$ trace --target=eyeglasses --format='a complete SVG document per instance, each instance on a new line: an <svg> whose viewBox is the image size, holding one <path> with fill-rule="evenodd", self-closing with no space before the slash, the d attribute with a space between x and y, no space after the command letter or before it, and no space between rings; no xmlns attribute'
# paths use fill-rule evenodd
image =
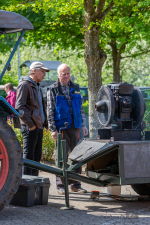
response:
<svg viewBox="0 0 150 225"><path fill-rule="evenodd" d="M38 70L44 73L46 73L46 71L44 70Z"/></svg>

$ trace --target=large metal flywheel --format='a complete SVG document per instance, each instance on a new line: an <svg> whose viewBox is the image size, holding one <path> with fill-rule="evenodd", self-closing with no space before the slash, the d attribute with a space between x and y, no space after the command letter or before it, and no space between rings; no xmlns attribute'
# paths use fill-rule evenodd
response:
<svg viewBox="0 0 150 225"><path fill-rule="evenodd" d="M100 111L102 112L97 112L98 119L101 125L105 127L108 126L110 126L114 117L115 111L115 103L114 99L113 94L110 89L110 88L106 86L102 86L99 90L97 96L97 102L104 102L104 105L102 110Z"/></svg>

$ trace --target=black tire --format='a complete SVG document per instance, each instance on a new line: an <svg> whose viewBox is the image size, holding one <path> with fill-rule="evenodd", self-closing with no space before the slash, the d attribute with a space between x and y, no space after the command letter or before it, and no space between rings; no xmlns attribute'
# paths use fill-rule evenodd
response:
<svg viewBox="0 0 150 225"><path fill-rule="evenodd" d="M7 162L8 172L3 185L2 182L2 178L1 180L2 188L1 186L0 195L0 209L1 209L10 202L13 196L16 192L18 189L18 183L21 178L22 174L22 167L23 163L21 147L19 142L14 131L13 130L7 123L7 122L0 117L0 139L4 146L5 150L6 153L7 151L8 159L8 164ZM4 150L0 149L0 153Z"/></svg>
<svg viewBox="0 0 150 225"><path fill-rule="evenodd" d="M131 185L133 189L137 194L142 195L146 195L150 196L150 183L146 183L148 184L133 184Z"/></svg>

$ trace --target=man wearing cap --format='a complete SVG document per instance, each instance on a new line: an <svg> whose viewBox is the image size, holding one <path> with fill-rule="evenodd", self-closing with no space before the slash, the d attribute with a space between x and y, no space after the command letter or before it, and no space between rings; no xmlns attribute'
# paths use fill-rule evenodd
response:
<svg viewBox="0 0 150 225"><path fill-rule="evenodd" d="M82 104L79 86L78 84L74 83L70 80L70 67L66 64L62 64L57 68L58 79L55 83L50 86L47 93L47 105L48 125L50 130L52 134L52 137L55 141L56 146L57 144L57 134L61 129L63 137L66 141L66 149L67 155L72 151L78 142L80 138L79 128L81 128L83 132L83 136L86 136L88 134L88 130L86 127L86 121ZM71 187L70 185L71 191L81 193L86 193L87 191L81 187L81 183L77 181L70 181ZM56 185L58 194L65 194L64 186L62 181L60 177L56 177ZM69 122L67 128L65 128L65 122ZM76 172L79 173L81 172L79 168ZM57 149L55 156L57 160Z"/></svg>
<svg viewBox="0 0 150 225"><path fill-rule="evenodd" d="M43 63L39 62L33 62L30 66L28 75L20 78L19 84L17 88L16 109L21 110L23 111L23 115L20 120L21 124L21 130L23 137L23 156L24 158L40 162L42 153L43 130L43 127L48 128L47 116L46 113L44 101L39 82L42 82L46 74L49 70L49 69L45 67ZM38 171L37 169L33 169L29 167L24 166L23 171L24 174L29 175L38 176Z"/></svg>

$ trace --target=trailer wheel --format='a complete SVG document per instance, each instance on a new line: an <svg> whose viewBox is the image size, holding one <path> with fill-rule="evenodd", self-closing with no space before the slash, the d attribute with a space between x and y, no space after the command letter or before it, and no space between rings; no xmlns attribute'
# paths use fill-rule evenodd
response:
<svg viewBox="0 0 150 225"><path fill-rule="evenodd" d="M150 196L150 183L146 183L148 184L133 184L131 185L133 189L137 194L142 195L146 195Z"/></svg>
<svg viewBox="0 0 150 225"><path fill-rule="evenodd" d="M22 158L21 147L15 133L12 128L8 125L6 121L4 121L0 116L0 210L6 205L10 202L13 196L16 192L18 188L18 183L21 178L21 170L23 163Z"/></svg>

